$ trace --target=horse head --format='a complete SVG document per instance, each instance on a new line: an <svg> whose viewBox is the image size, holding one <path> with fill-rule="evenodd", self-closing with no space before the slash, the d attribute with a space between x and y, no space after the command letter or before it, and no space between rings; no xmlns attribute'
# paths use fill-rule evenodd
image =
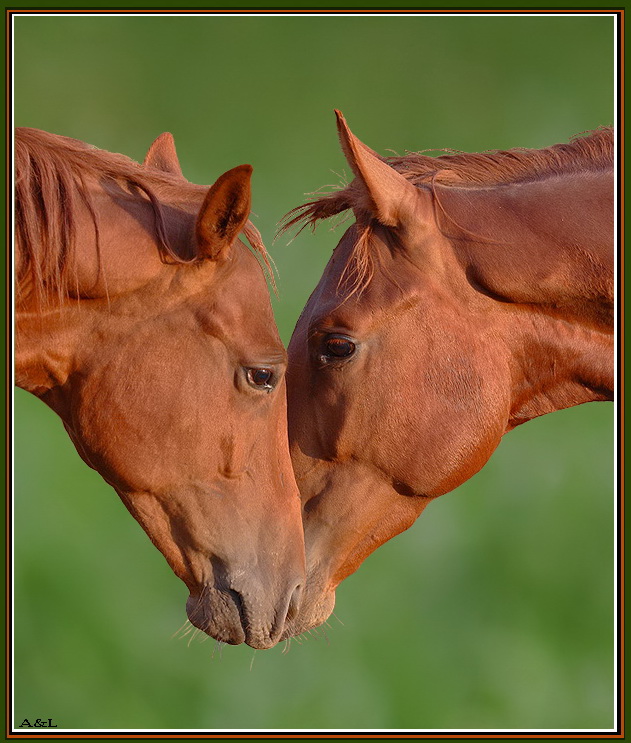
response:
<svg viewBox="0 0 631 743"><path fill-rule="evenodd" d="M333 608L336 588L376 548L410 526L434 497L457 488L485 464L507 430L537 415L590 400L611 399L612 381L611 293L612 175L597 168L566 180L555 174L528 184L514 179L496 188L465 180L472 175L458 158L427 158L434 170L413 183L410 158L388 163L356 138L338 112L338 130L342 149L356 177L352 184L290 213L290 225L305 219L308 224L351 208L356 222L343 235L298 322L289 346L288 392L290 448L302 499L307 561L307 586L299 616L288 626L287 634L299 633L325 620ZM565 217L565 236L554 229L561 209ZM567 229L582 248L568 251Z"/></svg>
<svg viewBox="0 0 631 743"><path fill-rule="evenodd" d="M18 169L18 255L22 286L29 288L19 300L16 329L16 380L58 412L81 457L117 490L123 502L191 592L186 608L191 623L220 641L263 648L275 645L296 608L304 578L304 551L298 494L287 447L285 385L286 354L275 326L264 274L255 255L237 237L244 230L261 251L259 235L249 223L251 166L244 164L221 175L210 189L183 180L171 138L163 135L151 148L143 166L110 159L114 156L48 136L42 141L27 132L33 142L31 161L41 161L36 173ZM52 191L43 196L51 202L46 213L27 199L28 177L40 185L47 168L58 193L72 194L72 201L55 205ZM69 224L68 203L75 206L65 246L46 244L55 231L30 225L36 215L42 222L56 216ZM57 297L38 252L55 251L53 259L67 271L64 293Z"/></svg>

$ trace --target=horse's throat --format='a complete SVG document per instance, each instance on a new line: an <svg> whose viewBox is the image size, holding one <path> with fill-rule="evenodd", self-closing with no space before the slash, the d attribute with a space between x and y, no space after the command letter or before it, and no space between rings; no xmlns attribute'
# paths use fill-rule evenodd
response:
<svg viewBox="0 0 631 743"><path fill-rule="evenodd" d="M15 380L16 385L42 398L53 389L63 386L72 372L72 351L75 332L74 324L52 323L48 317L34 313L18 313L16 315L14 356Z"/></svg>
<svg viewBox="0 0 631 743"><path fill-rule="evenodd" d="M509 429L538 416L586 402L613 399L614 384L613 333L556 318L539 317L522 336L520 347L514 354L514 372L512 402Z"/></svg>

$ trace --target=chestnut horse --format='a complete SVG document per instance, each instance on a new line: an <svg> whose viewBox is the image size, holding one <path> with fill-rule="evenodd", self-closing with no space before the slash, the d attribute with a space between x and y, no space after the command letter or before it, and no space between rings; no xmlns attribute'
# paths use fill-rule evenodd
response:
<svg viewBox="0 0 631 743"><path fill-rule="evenodd" d="M288 453L284 372L287 357L275 326L264 273L257 257L237 237L243 231L261 260L268 261L258 232L249 221L251 167L245 164L222 174L211 188L191 184L182 176L171 134L156 139L142 165L75 140L31 129L18 129L15 136L15 264L16 279L15 382L41 399L59 415L80 456L118 492L125 505L191 592L186 608L191 623L216 639L233 644L244 642L258 649L276 644L288 617L295 611L304 579L304 549L298 494Z"/></svg>
<svg viewBox="0 0 631 743"><path fill-rule="evenodd" d="M589 401L613 399L613 131L605 128L548 149L431 156L417 154L384 159L358 140L337 112L340 144L356 178L351 184L291 211L285 225L308 224L352 209L356 221L343 236L299 319L289 346L288 393L290 449L302 500L307 560L307 586L299 614L287 629L288 636L323 622L333 609L336 588L378 546L409 527L432 499L461 485L486 463L505 432L537 416Z"/></svg>

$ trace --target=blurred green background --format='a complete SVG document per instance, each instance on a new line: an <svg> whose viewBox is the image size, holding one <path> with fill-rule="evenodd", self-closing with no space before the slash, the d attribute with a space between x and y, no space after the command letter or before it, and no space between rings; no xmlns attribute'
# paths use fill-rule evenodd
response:
<svg viewBox="0 0 631 743"><path fill-rule="evenodd" d="M376 552L338 591L337 621L284 650L259 651L170 638L185 620L186 591L108 486L79 460L58 419L39 401L18 389L15 406L15 718L52 717L60 728L256 729L605 728L613 725L614 682L613 669L613 405L587 405L534 421L507 436L487 467L467 484L432 503L414 527ZM72 136L140 160L154 137L166 130L173 132L184 172L191 181L210 184L223 171L247 161L254 166L254 216L280 271L280 298L273 303L285 343L343 228L302 234L289 246L287 237L272 243L277 221L309 192L349 174L337 143L333 110L340 107L356 134L379 152L448 147L466 150L547 146L613 120L613 21L605 17L18 17L15 22L15 123Z"/></svg>

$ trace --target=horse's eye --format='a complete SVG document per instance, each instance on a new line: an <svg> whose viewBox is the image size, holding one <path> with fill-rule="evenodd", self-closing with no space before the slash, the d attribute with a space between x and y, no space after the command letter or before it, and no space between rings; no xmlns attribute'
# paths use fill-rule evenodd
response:
<svg viewBox="0 0 631 743"><path fill-rule="evenodd" d="M350 357L356 351L356 346L354 342L343 336L328 336L324 342L325 352L328 357L341 359Z"/></svg>
<svg viewBox="0 0 631 743"><path fill-rule="evenodd" d="M250 385L256 388L270 390L273 388L273 383L274 374L273 370L265 368L247 368L246 373L247 379Z"/></svg>

